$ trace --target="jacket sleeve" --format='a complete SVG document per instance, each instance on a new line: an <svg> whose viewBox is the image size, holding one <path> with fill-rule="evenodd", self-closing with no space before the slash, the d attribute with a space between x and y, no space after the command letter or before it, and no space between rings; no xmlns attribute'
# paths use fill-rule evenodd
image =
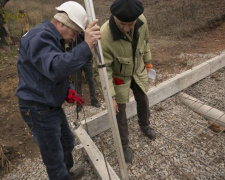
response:
<svg viewBox="0 0 225 180"><path fill-rule="evenodd" d="M55 82L59 82L65 78L72 74L81 68L92 56L91 51L86 42L83 42L78 45L70 51L68 52L63 52L61 44L59 43L60 41L55 38L51 33L40 33L32 38L28 43L29 43L27 53L28 57L30 61L36 68L39 72L50 79Z"/></svg>
<svg viewBox="0 0 225 180"><path fill-rule="evenodd" d="M149 38L149 31L148 24L146 19L142 14L142 19L144 23L145 32L145 36L144 41L145 39L144 45L145 43L144 55L143 59L145 64L149 64L152 58L150 49Z"/></svg>

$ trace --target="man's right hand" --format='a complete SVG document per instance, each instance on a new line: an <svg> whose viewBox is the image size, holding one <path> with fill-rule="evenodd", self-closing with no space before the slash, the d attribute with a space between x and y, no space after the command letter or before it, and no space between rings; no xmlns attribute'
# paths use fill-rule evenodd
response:
<svg viewBox="0 0 225 180"><path fill-rule="evenodd" d="M86 29L84 35L85 33L85 35L84 39L90 48L91 49L93 49L95 45L96 43L97 45L97 41L101 39L100 27L96 25L98 21L98 19L95 20L88 25Z"/></svg>
<svg viewBox="0 0 225 180"><path fill-rule="evenodd" d="M119 111L118 106L118 105L115 99L113 99L113 104L116 115Z"/></svg>
<svg viewBox="0 0 225 180"><path fill-rule="evenodd" d="M85 100L84 99L81 95L77 94L75 90L71 89L69 89L67 93L66 101L69 103L72 103L76 101L78 106L83 106L84 103L85 105Z"/></svg>

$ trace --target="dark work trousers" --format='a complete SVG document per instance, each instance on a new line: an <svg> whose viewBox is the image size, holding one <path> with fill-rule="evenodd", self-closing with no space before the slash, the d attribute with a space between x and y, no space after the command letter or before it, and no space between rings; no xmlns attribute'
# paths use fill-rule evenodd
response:
<svg viewBox="0 0 225 180"><path fill-rule="evenodd" d="M69 170L73 167L73 159L72 152L75 143L74 136L69 126L64 112L61 107L52 107L33 101L29 101L19 100L19 109L22 116L24 120L33 134L34 138L37 143L39 147L42 158L47 170L48 175L50 180L70 180L69 174Z"/></svg>
<svg viewBox="0 0 225 180"><path fill-rule="evenodd" d="M80 70L76 72L74 78L75 76L75 90L78 94L82 95L82 71L84 71L87 82L89 87L90 97L91 100L95 100L96 99L95 90L95 86L94 82L93 71L92 60L91 60L87 62Z"/></svg>
<svg viewBox="0 0 225 180"><path fill-rule="evenodd" d="M146 95L136 83L133 79L131 83L131 88L133 92L135 100L137 104L137 110L138 122L140 127L145 127L149 126L150 122L149 123L150 114L149 103L147 95ZM122 144L123 149L128 147L129 140L128 137L129 133L128 130L128 126L126 112L126 104L118 104L119 112L116 116L119 130Z"/></svg>

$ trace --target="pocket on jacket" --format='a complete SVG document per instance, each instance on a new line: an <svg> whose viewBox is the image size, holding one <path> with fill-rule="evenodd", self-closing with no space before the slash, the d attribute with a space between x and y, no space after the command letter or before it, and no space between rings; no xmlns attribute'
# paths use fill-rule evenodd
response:
<svg viewBox="0 0 225 180"><path fill-rule="evenodd" d="M129 97L130 87L130 83L125 83L127 84L114 85L114 87L116 94L116 102L120 104L123 104L129 102Z"/></svg>
<svg viewBox="0 0 225 180"><path fill-rule="evenodd" d="M33 122L30 110L28 107L19 107L20 112L24 121L25 121L28 126L28 128L32 131L34 128Z"/></svg>
<svg viewBox="0 0 225 180"><path fill-rule="evenodd" d="M132 76L133 72L133 64L132 57L127 58L125 57L117 57L116 60L118 61L119 65L120 66L116 68L120 68L115 71L119 71L118 70L120 71L117 73L114 74L118 74L119 73L121 77L122 76Z"/></svg>

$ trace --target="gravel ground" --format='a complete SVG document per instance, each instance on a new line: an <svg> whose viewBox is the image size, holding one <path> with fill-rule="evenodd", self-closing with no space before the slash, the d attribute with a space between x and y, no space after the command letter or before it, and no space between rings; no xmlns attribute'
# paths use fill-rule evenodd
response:
<svg viewBox="0 0 225 180"><path fill-rule="evenodd" d="M135 116L129 120L129 132L130 146L134 152L134 163L128 164L128 175L131 180L135 179L158 180L166 179L167 180L184 180L188 179L203 180L219 180L225 179L225 132L216 133L209 129L207 121L201 116L188 108L179 101L178 94L167 99L150 108L151 110L151 125L157 132L157 137L155 141L151 141L143 135L138 126L137 121L137 117ZM225 68L222 69L184 90L184 92L192 96L213 107L225 112ZM32 160L25 158L23 161L15 165L11 173L5 175L1 180L48 180L47 175L43 164L40 158ZM108 130L93 138L93 140L100 150L100 143L102 141L106 158L120 178L120 172L112 137L111 131ZM80 165L85 165L85 177L81 178L84 180L94 180L98 178L88 160L84 150L80 149L74 152L75 168ZM103 103L102 107L98 109L93 107L85 107L86 118L95 114L105 108ZM74 106L64 106L69 121L76 119ZM80 113L80 119L84 119L83 113Z"/></svg>

